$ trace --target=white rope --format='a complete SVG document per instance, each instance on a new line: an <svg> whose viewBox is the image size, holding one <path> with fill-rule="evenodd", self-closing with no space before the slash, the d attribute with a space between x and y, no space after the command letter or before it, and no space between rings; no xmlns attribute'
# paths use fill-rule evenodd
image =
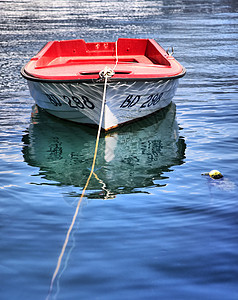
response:
<svg viewBox="0 0 238 300"><path fill-rule="evenodd" d="M69 239L71 232L73 228L79 211L80 205L82 201L90 180L94 172L99 142L99 141L101 130L103 119L104 110L106 99L107 80L115 74L114 70L116 69L118 62L118 57L117 42L116 40L115 47L115 51L116 61L113 69L110 68L106 66L103 70L99 72L99 76L104 79L104 83L103 96L102 100L100 117L99 122L97 135L95 147L93 160L90 173L79 200L70 226L67 232L65 240L60 254L58 258L57 265L53 275L51 281L49 292L46 298L46 300L48 300L50 296L53 289L53 285L56 277L58 274L61 264Z"/></svg>
<svg viewBox="0 0 238 300"><path fill-rule="evenodd" d="M115 44L115 52L116 56L115 54L116 58L116 62L115 65L113 69L114 72L117 66L118 62L119 59L118 58L118 51L117 42L119 41L116 41Z"/></svg>
<svg viewBox="0 0 238 300"><path fill-rule="evenodd" d="M60 268L63 256L65 252L69 239L71 232L73 228L79 211L80 205L82 201L90 180L94 172L99 142L99 141L101 130L103 120L104 108L106 100L107 78L113 76L115 72L111 69L105 66L104 70L103 70L99 73L101 77L105 79L104 84L102 103L99 123L95 147L93 160L91 168L91 171L83 190L80 198L77 204L77 206L70 226L67 232L65 240L60 254L58 258L57 265L53 275L51 281L49 292L47 297L46 300L48 300L52 291L54 282Z"/></svg>

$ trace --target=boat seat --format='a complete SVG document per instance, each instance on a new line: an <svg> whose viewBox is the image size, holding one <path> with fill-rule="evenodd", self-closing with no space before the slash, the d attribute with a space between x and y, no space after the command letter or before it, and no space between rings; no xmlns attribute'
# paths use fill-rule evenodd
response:
<svg viewBox="0 0 238 300"><path fill-rule="evenodd" d="M86 64L97 63L104 64L105 62L105 65L109 63L112 64L116 62L116 57L114 56L69 56L65 57L58 57L49 62L47 65L41 67L53 67L63 65L69 65ZM136 56L130 55L119 55L118 58L118 63L135 63L150 64L154 64L149 58L143 55L134 55Z"/></svg>

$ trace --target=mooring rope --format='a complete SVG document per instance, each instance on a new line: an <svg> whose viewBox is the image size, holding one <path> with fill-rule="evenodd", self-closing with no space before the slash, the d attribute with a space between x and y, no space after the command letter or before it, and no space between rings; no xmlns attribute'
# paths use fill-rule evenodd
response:
<svg viewBox="0 0 238 300"><path fill-rule="evenodd" d="M57 275L59 271L64 254L69 240L70 235L75 223L79 210L81 204L83 199L84 195L94 171L96 160L99 142L103 118L104 108L106 100L107 79L112 76L114 75L114 70L106 66L103 70L99 72L100 77L104 79L104 85L102 102L101 109L100 117L96 141L94 153L93 160L90 173L87 180L78 203L70 226L67 232L65 240L60 254L58 259L56 268L52 277L49 292L47 297L46 300L48 300L52 291L54 282ZM117 49L116 51L116 57L117 55ZM118 57L117 60L118 62Z"/></svg>
<svg viewBox="0 0 238 300"><path fill-rule="evenodd" d="M113 69L111 70L115 71L116 68L119 60L118 55L118 47L117 42L119 41L116 41L115 44L115 53L116 61Z"/></svg>

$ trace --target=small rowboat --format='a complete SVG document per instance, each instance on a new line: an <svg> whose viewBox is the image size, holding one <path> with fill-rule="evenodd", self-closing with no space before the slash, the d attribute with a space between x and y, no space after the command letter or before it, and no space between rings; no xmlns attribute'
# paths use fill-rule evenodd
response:
<svg viewBox="0 0 238 300"><path fill-rule="evenodd" d="M101 74L106 67L111 69L111 74L107 81L106 95L106 102L104 107L102 128L108 130L130 121L147 116L169 105L175 93L179 78L185 75L185 70L177 61L152 39L127 39L121 38L116 42L87 43L83 40L54 41L48 42L40 52L35 56L22 68L21 73L27 80L31 94L38 106L54 116L79 123L92 124L99 124L105 79Z"/></svg>

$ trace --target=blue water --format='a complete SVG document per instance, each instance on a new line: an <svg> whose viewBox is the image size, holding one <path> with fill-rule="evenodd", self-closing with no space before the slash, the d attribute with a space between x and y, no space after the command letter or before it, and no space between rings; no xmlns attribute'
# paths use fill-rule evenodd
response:
<svg viewBox="0 0 238 300"><path fill-rule="evenodd" d="M238 298L238 178L238 110L237 77L238 3L234 0L189 1L181 0L155 1L151 0L79 1L36 1L24 0L20 1L0 1L0 61L1 65L0 126L0 299L96 299L100 300L135 299L173 299L232 300ZM187 68L187 75L182 78L172 105L149 120L126 126L110 134L101 136L96 171L97 178L93 176L69 239L58 274L49 293L52 277L80 196L90 170L96 133L94 129L58 120L42 112L31 117L33 102L25 81L20 75L20 69L48 40L82 38L88 41L115 41L119 37L153 38L165 48L174 46L176 59ZM219 169L225 177L221 180L213 180L200 174L213 169Z"/></svg>

